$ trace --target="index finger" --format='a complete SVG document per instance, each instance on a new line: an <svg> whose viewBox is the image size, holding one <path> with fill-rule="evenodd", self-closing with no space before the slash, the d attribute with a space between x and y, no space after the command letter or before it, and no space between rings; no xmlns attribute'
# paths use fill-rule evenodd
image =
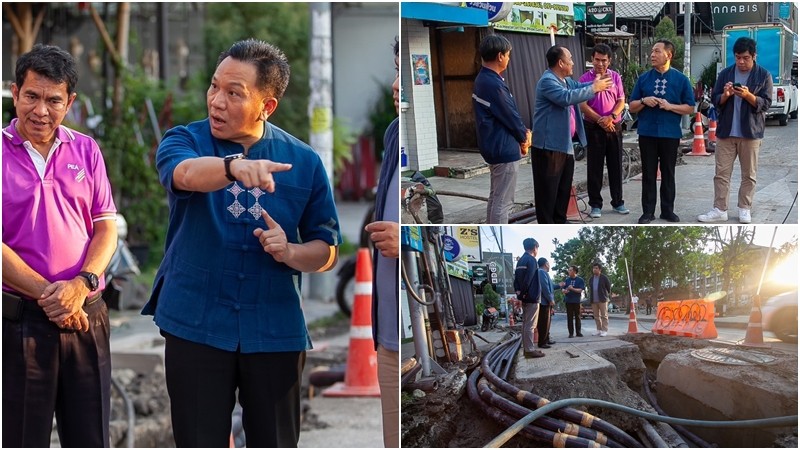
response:
<svg viewBox="0 0 800 450"><path fill-rule="evenodd" d="M281 172L290 170L292 168L292 164L286 163L280 163L272 161L269 161L268 166L269 171L272 172Z"/></svg>
<svg viewBox="0 0 800 450"><path fill-rule="evenodd" d="M280 226L267 212L267 211L262 209L262 216L264 219L268 228L269 229L273 229Z"/></svg>

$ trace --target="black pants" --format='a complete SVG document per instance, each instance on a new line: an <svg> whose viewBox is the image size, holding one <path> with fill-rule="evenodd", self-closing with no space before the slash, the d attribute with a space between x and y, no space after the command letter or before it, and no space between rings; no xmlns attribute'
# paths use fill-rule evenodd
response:
<svg viewBox="0 0 800 450"><path fill-rule="evenodd" d="M575 156L560 152L534 148L532 152L532 169L534 188L534 193L537 224L566 223L567 213L574 172Z"/></svg>
<svg viewBox="0 0 800 450"><path fill-rule="evenodd" d="M566 309L568 330L570 336L581 333L581 324L580 309L581 305L578 303L566 303ZM572 324L574 319L574 325Z"/></svg>
<svg viewBox="0 0 800 450"><path fill-rule="evenodd" d="M550 329L551 317L550 310L551 312L551 305L540 304L540 307L537 326L538 332L538 346L542 346L548 343L550 339L549 333Z"/></svg>
<svg viewBox="0 0 800 450"><path fill-rule="evenodd" d="M624 204L622 196L622 131L609 132L594 123L584 122L588 146L587 153L587 187L590 207L602 209L603 203L602 193L604 166L607 165L608 175L608 182L611 195L611 207L617 207Z"/></svg>
<svg viewBox="0 0 800 450"><path fill-rule="evenodd" d="M661 176L660 197L662 214L674 213L674 203L676 194L675 179L675 170L677 159L677 153L680 140L668 138L657 138L645 136L639 136L639 144L642 163L642 191L641 200L644 214L654 214L657 200L656 193L657 172L660 166Z"/></svg>
<svg viewBox="0 0 800 450"><path fill-rule="evenodd" d="M209 346L188 341L163 332L166 339L165 355L166 381L171 404L171 416L176 447L228 447L231 430L231 417L236 401L236 391L238 387L247 447L297 447L300 429L300 398L301 376L305 361L305 352L286 352L246 354L221 350Z"/></svg>
<svg viewBox="0 0 800 450"><path fill-rule="evenodd" d="M87 332L62 330L49 320L43 310L32 300L26 300L21 321L3 319L2 366L3 383L2 414L2 446L7 448L36 447L49 448L54 414L61 446L84 448L109 447L109 433L111 370L108 311L104 300L100 299L84 307L91 327Z"/></svg>

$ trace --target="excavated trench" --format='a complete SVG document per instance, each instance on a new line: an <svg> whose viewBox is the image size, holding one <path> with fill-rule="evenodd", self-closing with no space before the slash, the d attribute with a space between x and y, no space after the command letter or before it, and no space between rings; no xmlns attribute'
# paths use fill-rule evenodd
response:
<svg viewBox="0 0 800 450"><path fill-rule="evenodd" d="M648 403L645 384L671 416L705 420L736 420L797 414L797 356L772 350L775 362L755 369L743 367L738 369L770 385L773 391L778 383L794 393L777 390L784 403L767 412L737 405L725 411L700 391L692 400L669 383L658 383L659 371L684 370L675 360L694 368L707 371L714 376L709 382L720 386L720 390L733 389L726 394L706 389L709 396L731 398L753 389L733 384L722 373L732 373L730 366L700 360L689 355L695 350L713 347L708 341L650 334L636 334L609 341L592 352L597 356L585 355L611 363L592 370L570 370L569 361L562 369L541 367L534 371L539 376L531 378L517 357L506 379L510 385L552 401L571 398L589 398L609 401L647 412L656 413L655 409ZM472 447L483 446L507 429L512 422L501 423L496 412L491 414L474 401L475 389L489 399L488 385L477 381L483 374L478 363L451 372L439 380L439 389L426 395L419 391L404 395L401 407L402 419L402 447ZM671 426L659 422L651 423L655 431L668 446L698 446L693 439L698 435L713 445L728 447L797 447L797 428L753 430L739 430L749 439L732 440L733 431L692 427L692 440L685 441ZM575 407L578 412L584 411L601 419L641 443L637 446L629 442L608 443L609 446L636 447L650 444L648 437L643 434L644 420L629 414L599 407ZM531 430L527 437L521 433L505 443L503 447L554 447L553 442ZM490 389L504 399L514 399L496 386ZM764 393L754 392L753 397L761 396L763 402L776 402ZM541 374L550 370L553 376Z"/></svg>

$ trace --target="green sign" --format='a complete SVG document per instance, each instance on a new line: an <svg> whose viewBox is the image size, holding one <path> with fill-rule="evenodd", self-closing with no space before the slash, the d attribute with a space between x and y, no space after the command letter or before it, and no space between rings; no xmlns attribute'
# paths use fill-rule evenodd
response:
<svg viewBox="0 0 800 450"><path fill-rule="evenodd" d="M587 2L586 7L586 30L590 33L603 33L615 31L615 7L614 3L598 2Z"/></svg>
<svg viewBox="0 0 800 450"><path fill-rule="evenodd" d="M738 24L752 24L766 22L767 3L763 2L712 2L711 5L712 18L715 31L721 31L725 25Z"/></svg>

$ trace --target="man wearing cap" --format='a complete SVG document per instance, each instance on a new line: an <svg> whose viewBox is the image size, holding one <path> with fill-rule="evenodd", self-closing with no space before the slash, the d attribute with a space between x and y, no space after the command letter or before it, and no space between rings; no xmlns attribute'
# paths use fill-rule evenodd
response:
<svg viewBox="0 0 800 450"><path fill-rule="evenodd" d="M553 293L553 284L549 275L550 265L546 258L542 257L538 259L538 273L542 292L540 304L540 308L538 320L538 332L539 336L538 343L538 348L550 348L550 344L556 344L551 340L549 335L552 313L555 303Z"/></svg>
<svg viewBox="0 0 800 450"><path fill-rule="evenodd" d="M514 282L514 287L517 297L523 304L523 325L522 329L523 353L526 358L536 358L545 356L543 352L535 349L534 336L534 330L538 320L542 287L538 275L538 265L536 260L539 244L534 238L528 238L523 241L524 254L518 261L515 271Z"/></svg>

